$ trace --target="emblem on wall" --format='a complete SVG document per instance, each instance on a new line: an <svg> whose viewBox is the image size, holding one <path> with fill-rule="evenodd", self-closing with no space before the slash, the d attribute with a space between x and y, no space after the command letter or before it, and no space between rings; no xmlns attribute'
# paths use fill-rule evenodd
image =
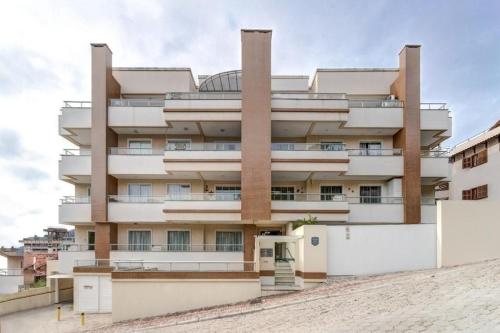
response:
<svg viewBox="0 0 500 333"><path fill-rule="evenodd" d="M311 243L314 247L315 246L319 245L319 237L315 236L313 237L311 237Z"/></svg>

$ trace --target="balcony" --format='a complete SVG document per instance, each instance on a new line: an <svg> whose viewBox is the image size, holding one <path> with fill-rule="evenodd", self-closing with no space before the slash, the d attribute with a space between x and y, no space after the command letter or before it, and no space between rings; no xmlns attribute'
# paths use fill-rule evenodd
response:
<svg viewBox="0 0 500 333"><path fill-rule="evenodd" d="M90 145L91 112L91 102L81 101L65 101L64 105L61 109L61 113L59 116L59 134L67 139L77 145Z"/></svg>
<svg viewBox="0 0 500 333"><path fill-rule="evenodd" d="M59 162L59 175L60 179L74 184L79 183L90 183L91 167L91 151L84 149L66 149L61 156L61 160Z"/></svg>
<svg viewBox="0 0 500 333"><path fill-rule="evenodd" d="M125 176L140 175L144 177L148 177L165 176L166 174L163 162L164 153L164 149L151 149L129 148L120 148L114 147L109 149L108 165L109 174L117 178L120 178Z"/></svg>
<svg viewBox="0 0 500 333"><path fill-rule="evenodd" d="M420 119L421 125L421 146L431 148L435 146L452 135L452 119L446 103L421 103L421 115Z"/></svg>
<svg viewBox="0 0 500 333"><path fill-rule="evenodd" d="M344 127L346 129L353 128L350 130L357 128L363 128L368 129L372 128L383 132L382 135L394 135L403 125L403 102L398 100L385 100L349 100L349 117L347 122ZM378 132L364 132L367 134L374 134Z"/></svg>
<svg viewBox="0 0 500 333"><path fill-rule="evenodd" d="M4 268L0 268L0 295L7 294L13 294L19 292L19 287L24 285L24 278L23 269Z"/></svg>
<svg viewBox="0 0 500 333"><path fill-rule="evenodd" d="M164 216L164 220L171 221L189 222L199 221L222 222L241 222L241 208L240 193L196 193L177 195L166 195L163 208Z"/></svg>
<svg viewBox="0 0 500 333"><path fill-rule="evenodd" d="M348 171L344 174L347 176L378 176L382 177L401 176L403 175L403 161L402 150L398 148L392 149L347 149L347 153L349 157Z"/></svg>
<svg viewBox="0 0 500 333"><path fill-rule="evenodd" d="M71 225L82 224L87 224L91 222L91 208L90 197L86 197L64 196L61 200L59 207L59 224L67 224Z"/></svg>
<svg viewBox="0 0 500 333"><path fill-rule="evenodd" d="M160 223L165 222L165 217L163 213L163 205L165 198L164 196L139 196L117 195L110 195L108 198L108 221L120 223L141 222Z"/></svg>
<svg viewBox="0 0 500 333"><path fill-rule="evenodd" d="M222 93L198 92L196 93L170 93L166 94L164 113L164 120L168 122L177 121L241 121L241 93L237 92L226 92Z"/></svg>
<svg viewBox="0 0 500 333"><path fill-rule="evenodd" d="M168 144L163 158L165 170L170 173L185 172L200 172L204 173L217 172L226 172L232 174L232 178L239 179L239 173L241 170L241 155L239 143L217 143Z"/></svg>
<svg viewBox="0 0 500 333"><path fill-rule="evenodd" d="M403 223L404 219L404 214L403 197L350 197L348 199L350 212L348 222L353 223Z"/></svg>
<svg viewBox="0 0 500 333"><path fill-rule="evenodd" d="M433 183L439 180L442 180L450 177L451 173L451 166L448 161L449 159L449 150L425 150L421 152L421 177L426 178Z"/></svg>
<svg viewBox="0 0 500 333"><path fill-rule="evenodd" d="M273 121L314 121L343 122L347 121L348 101L345 94L321 93L273 93L271 103Z"/></svg>
<svg viewBox="0 0 500 333"><path fill-rule="evenodd" d="M272 171L282 171L301 172L305 171L314 172L329 172L342 173L348 171L348 155L344 148L344 145L335 145L324 143L273 143L271 155L272 163Z"/></svg>
<svg viewBox="0 0 500 333"><path fill-rule="evenodd" d="M320 221L328 221L343 222L347 221L349 213L349 206L345 196L340 194L334 194L330 195L326 194L310 193L272 193L271 198L271 220L280 222L294 221L308 217L308 215L315 216Z"/></svg>
<svg viewBox="0 0 500 333"><path fill-rule="evenodd" d="M89 261L95 259L95 252L93 246L85 245L81 245L75 244L71 247L68 247L62 251L58 252L59 269L58 273L63 274L72 274L74 266L78 261L85 260Z"/></svg>
<svg viewBox="0 0 500 333"><path fill-rule="evenodd" d="M114 129L116 133L127 134L127 128L137 127L138 128L164 128L166 125L163 115L164 101L163 99L110 99L108 107L108 125Z"/></svg>

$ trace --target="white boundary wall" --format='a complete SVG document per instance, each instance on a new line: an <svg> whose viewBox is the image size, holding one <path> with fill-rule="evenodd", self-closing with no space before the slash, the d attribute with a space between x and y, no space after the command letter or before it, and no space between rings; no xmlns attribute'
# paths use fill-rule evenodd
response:
<svg viewBox="0 0 500 333"><path fill-rule="evenodd" d="M328 226L327 231L328 238L327 255L327 275L362 275L435 268L436 266L436 224L398 224L396 225L360 225Z"/></svg>

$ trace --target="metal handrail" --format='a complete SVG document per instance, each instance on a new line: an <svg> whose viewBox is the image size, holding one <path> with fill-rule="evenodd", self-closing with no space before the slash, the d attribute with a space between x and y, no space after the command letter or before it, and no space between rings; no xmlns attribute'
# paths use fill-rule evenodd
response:
<svg viewBox="0 0 500 333"><path fill-rule="evenodd" d="M90 156L91 154L91 150L89 149L64 149L62 154L60 155L65 156Z"/></svg>
<svg viewBox="0 0 500 333"><path fill-rule="evenodd" d="M60 199L60 203L63 204L87 204L91 202L90 197L91 196L64 196Z"/></svg>
<svg viewBox="0 0 500 333"><path fill-rule="evenodd" d="M109 247L111 251L124 252L242 252L244 244L110 244ZM60 250L66 252L74 252L91 251L95 250L95 244L65 243L67 244L61 244Z"/></svg>
<svg viewBox="0 0 500 333"><path fill-rule="evenodd" d="M357 197L347 197L347 202L350 204L403 204L403 197L392 197L372 196L361 196Z"/></svg>
<svg viewBox="0 0 500 333"><path fill-rule="evenodd" d="M272 93L272 99L287 99L308 100L310 99L315 100L346 100L346 93L309 93L287 92L280 92L278 93Z"/></svg>
<svg viewBox="0 0 500 333"><path fill-rule="evenodd" d="M352 108L400 108L404 106L404 105L403 101L397 100L389 100L385 99L387 100L349 100L349 107Z"/></svg>
<svg viewBox="0 0 500 333"><path fill-rule="evenodd" d="M428 158L448 158L450 154L450 150L422 150L421 153L421 157Z"/></svg>
<svg viewBox="0 0 500 333"><path fill-rule="evenodd" d="M109 150L109 154L112 155L164 155L164 149L142 148L114 147L110 147Z"/></svg>
<svg viewBox="0 0 500 333"><path fill-rule="evenodd" d="M23 269L13 268L0 268L0 277L3 276L22 276L23 274Z"/></svg>
<svg viewBox="0 0 500 333"><path fill-rule="evenodd" d="M150 272L154 271L169 272L232 272L255 271L255 261L163 261L137 260L130 260L97 259L81 260L76 259L75 262L75 266L80 267L109 267L114 271L129 271Z"/></svg>
<svg viewBox="0 0 500 333"><path fill-rule="evenodd" d="M137 204L144 203L163 203L165 200L165 196L144 196L124 195L108 195L108 202L113 203L139 203Z"/></svg>
<svg viewBox="0 0 500 333"><path fill-rule="evenodd" d="M109 99L109 106L116 107L164 107L166 102L162 99Z"/></svg>
<svg viewBox="0 0 500 333"><path fill-rule="evenodd" d="M177 194L167 194L165 197L165 201L239 201L241 198L241 191L229 191L228 192L212 193L199 193Z"/></svg>
<svg viewBox="0 0 500 333"><path fill-rule="evenodd" d="M241 147L241 142L211 142L209 143L168 143L165 148L166 151L240 151Z"/></svg>
<svg viewBox="0 0 500 333"><path fill-rule="evenodd" d="M420 109L423 110L447 110L447 103L420 103Z"/></svg>
<svg viewBox="0 0 500 333"><path fill-rule="evenodd" d="M330 193L282 193L274 190L271 194L271 199L277 201L325 201L342 202L346 201L346 195L342 194Z"/></svg>
<svg viewBox="0 0 500 333"><path fill-rule="evenodd" d="M166 100L241 100L241 92L170 92L165 95Z"/></svg>
<svg viewBox="0 0 500 333"><path fill-rule="evenodd" d="M89 101L63 101L65 109L66 108L91 108L92 103Z"/></svg>
<svg viewBox="0 0 500 333"><path fill-rule="evenodd" d="M360 148L354 149L348 148L350 149L346 149L348 153L349 156L399 156L403 154L403 152L401 148L395 148L373 149L366 149Z"/></svg>
<svg viewBox="0 0 500 333"><path fill-rule="evenodd" d="M270 148L274 151L344 151L346 146L344 143L272 143Z"/></svg>

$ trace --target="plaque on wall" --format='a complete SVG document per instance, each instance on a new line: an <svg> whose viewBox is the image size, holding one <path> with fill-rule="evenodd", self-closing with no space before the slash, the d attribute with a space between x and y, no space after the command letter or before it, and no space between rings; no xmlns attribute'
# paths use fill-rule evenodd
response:
<svg viewBox="0 0 500 333"><path fill-rule="evenodd" d="M311 243L314 247L315 246L319 245L319 237L315 236L313 237L311 237Z"/></svg>
<svg viewBox="0 0 500 333"><path fill-rule="evenodd" d="M260 256L263 257L272 257L273 255L273 249L271 248L261 248L260 251Z"/></svg>

